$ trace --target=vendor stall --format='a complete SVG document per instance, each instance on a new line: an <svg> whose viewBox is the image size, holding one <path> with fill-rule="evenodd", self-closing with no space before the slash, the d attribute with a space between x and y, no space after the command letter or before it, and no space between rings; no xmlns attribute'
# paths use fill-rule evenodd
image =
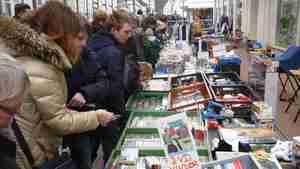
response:
<svg viewBox="0 0 300 169"><path fill-rule="evenodd" d="M274 109L260 98L249 83L241 80L239 72L242 59L233 52L229 52L221 46L214 49L215 58L218 58L217 66L221 67L218 72L213 72L208 65L206 69L196 70L193 74L185 70L194 63L197 69L197 62L192 62L192 53L188 45L181 42L165 47L161 52L154 78L145 82L143 90L131 96L127 104L127 111L131 114L117 146L106 166L107 169L121 169L125 168L140 169L179 169L263 169L285 169L289 166L296 166L299 155L299 138L290 139L279 130L275 120ZM259 54L257 63L263 63ZM230 65L227 70L225 65Z"/></svg>

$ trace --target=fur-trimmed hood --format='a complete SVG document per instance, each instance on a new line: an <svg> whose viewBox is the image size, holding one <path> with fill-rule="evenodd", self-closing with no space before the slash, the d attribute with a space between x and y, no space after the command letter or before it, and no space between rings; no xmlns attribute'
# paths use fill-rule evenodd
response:
<svg viewBox="0 0 300 169"><path fill-rule="evenodd" d="M50 40L48 36L44 34L40 34L33 30L28 25L22 24L12 18L0 16L0 43L2 43L14 53L14 57L19 57L23 56L32 57L38 58L46 62L55 66L59 69L63 70L70 69L72 66L69 60L65 54L62 48L57 45L54 41Z"/></svg>

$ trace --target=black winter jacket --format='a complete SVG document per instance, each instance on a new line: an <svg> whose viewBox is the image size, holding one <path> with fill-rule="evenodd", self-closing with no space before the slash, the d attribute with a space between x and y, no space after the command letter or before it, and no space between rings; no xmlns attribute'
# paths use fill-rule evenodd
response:
<svg viewBox="0 0 300 169"><path fill-rule="evenodd" d="M101 65L96 61L96 57L95 53L87 48L84 48L81 54L82 59L79 63L74 66L70 72L66 72L66 76L68 88L68 101L70 101L73 96L78 92L84 96L88 103L96 104L97 108L102 108L109 94L109 84L107 74Z"/></svg>
<svg viewBox="0 0 300 169"><path fill-rule="evenodd" d="M1 135L0 136L0 146L1 144L0 153L0 169L15 169L17 168L16 163L16 143L8 139Z"/></svg>
<svg viewBox="0 0 300 169"><path fill-rule="evenodd" d="M114 113L119 114L125 112L124 88L123 78L124 74L124 67L125 61L121 46L118 42L113 36L112 34L101 31L93 35L90 39L88 43L89 48L96 53L96 62L103 66L103 67L107 73L109 81L109 97L106 109Z"/></svg>

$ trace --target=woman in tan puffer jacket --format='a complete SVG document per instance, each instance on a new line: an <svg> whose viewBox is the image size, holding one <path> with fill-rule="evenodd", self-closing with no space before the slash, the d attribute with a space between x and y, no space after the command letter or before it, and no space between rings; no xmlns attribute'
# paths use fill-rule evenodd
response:
<svg viewBox="0 0 300 169"><path fill-rule="evenodd" d="M21 113L17 113L16 118L18 124L29 146L34 159L34 166L38 167L48 160L52 159L57 156L57 149L62 143L62 136L69 134L84 132L95 129L100 125L105 125L116 117L112 113L101 110L85 112L77 112L66 108L67 91L64 71L71 68L73 64L77 62L79 57L81 47L85 44L84 36L85 30L80 24L79 18L71 9L56 1L48 1L44 6L37 10L31 18L27 19L28 25L20 23L11 18L0 16L0 42L9 48L14 53L14 57L21 63L29 77L31 83L30 90L26 96L22 108ZM31 169L29 162L19 146L17 146L17 163L20 169Z"/></svg>

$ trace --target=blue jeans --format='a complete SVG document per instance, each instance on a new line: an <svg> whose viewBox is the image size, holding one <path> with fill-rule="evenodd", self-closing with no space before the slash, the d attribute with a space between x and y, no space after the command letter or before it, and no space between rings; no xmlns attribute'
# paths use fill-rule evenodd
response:
<svg viewBox="0 0 300 169"><path fill-rule="evenodd" d="M65 145L69 147L71 151L71 156L73 160L78 166L81 169L91 169L93 161L95 160L97 156L97 152L99 145L99 144L96 138L92 133L89 132L85 133L71 135L64 137L64 141Z"/></svg>

